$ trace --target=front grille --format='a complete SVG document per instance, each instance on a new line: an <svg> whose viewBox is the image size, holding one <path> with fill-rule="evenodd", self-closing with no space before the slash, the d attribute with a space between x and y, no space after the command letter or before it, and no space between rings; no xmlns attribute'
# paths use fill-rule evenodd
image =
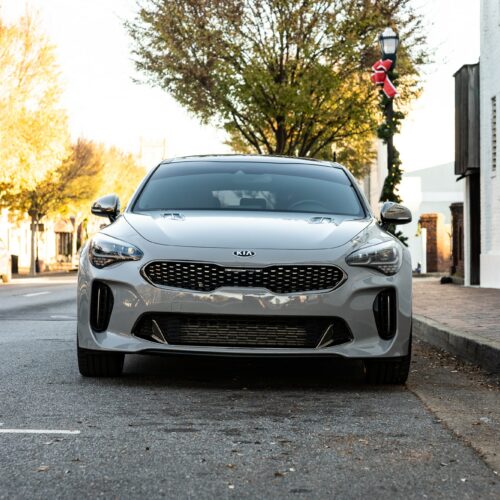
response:
<svg viewBox="0 0 500 500"><path fill-rule="evenodd" d="M325 265L289 265L252 268L224 267L216 264L191 262L155 261L146 265L143 269L144 276L152 283L156 285L190 290L207 292L215 290L221 287L231 287L246 288L251 287L264 288L277 294L330 290L335 288L343 282L344 274L338 267Z"/></svg>
<svg viewBox="0 0 500 500"><path fill-rule="evenodd" d="M209 346L289 348L318 348L341 344L352 340L352 335L346 323L339 318L314 317L310 318L292 317L275 317L222 315L203 315L154 313L145 315L139 320L133 331L134 335L147 340L174 345Z"/></svg>

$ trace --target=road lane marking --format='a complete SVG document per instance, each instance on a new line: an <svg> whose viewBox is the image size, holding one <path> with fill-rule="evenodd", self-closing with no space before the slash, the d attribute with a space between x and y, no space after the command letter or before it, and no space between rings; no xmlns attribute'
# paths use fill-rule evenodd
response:
<svg viewBox="0 0 500 500"><path fill-rule="evenodd" d="M67 319L71 320L76 319L76 316L60 315L51 315L50 318L55 319Z"/></svg>
<svg viewBox="0 0 500 500"><path fill-rule="evenodd" d="M25 297L30 297L42 295L48 294L52 293L48 291L43 291L41 292L35 292L22 295Z"/></svg>
<svg viewBox="0 0 500 500"><path fill-rule="evenodd" d="M0 434L54 434L71 435L75 435L80 434L80 430L63 430L41 429L8 429L0 428Z"/></svg>

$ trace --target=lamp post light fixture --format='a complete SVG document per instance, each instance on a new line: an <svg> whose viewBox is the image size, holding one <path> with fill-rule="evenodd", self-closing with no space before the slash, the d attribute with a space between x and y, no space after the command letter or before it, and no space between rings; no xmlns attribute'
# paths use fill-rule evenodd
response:
<svg viewBox="0 0 500 500"><path fill-rule="evenodd" d="M382 56L382 59L390 59L395 65L397 51L399 46L399 36L392 28L388 27L379 35L379 44Z"/></svg>

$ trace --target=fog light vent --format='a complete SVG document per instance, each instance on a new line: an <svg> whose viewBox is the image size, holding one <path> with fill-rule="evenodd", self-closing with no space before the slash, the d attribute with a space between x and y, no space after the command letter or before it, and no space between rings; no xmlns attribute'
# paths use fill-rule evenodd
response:
<svg viewBox="0 0 500 500"><path fill-rule="evenodd" d="M386 289L379 293L375 299L373 307L378 333L380 337L387 340L391 338L395 335L397 326L397 308L396 293L394 289Z"/></svg>
<svg viewBox="0 0 500 500"><path fill-rule="evenodd" d="M90 323L93 330L97 332L101 332L107 329L109 322L113 306L113 295L110 287L101 281L95 280L92 285L91 303L90 312Z"/></svg>

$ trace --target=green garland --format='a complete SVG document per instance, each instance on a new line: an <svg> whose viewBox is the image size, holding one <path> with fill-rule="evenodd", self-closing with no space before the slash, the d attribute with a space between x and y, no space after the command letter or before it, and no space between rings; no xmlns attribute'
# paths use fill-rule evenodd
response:
<svg viewBox="0 0 500 500"><path fill-rule="evenodd" d="M381 202L389 201L401 204L402 200L398 192L398 187L401 182L403 173L402 164L398 150L392 145L393 157L392 168L388 173L385 179L380 199ZM388 140L399 132L401 122L404 118L405 114L398 110L394 110L392 114L392 118L385 121L377 128L377 135L386 145ZM406 247L408 239L401 231L396 231L396 225L390 225L388 231L394 234ZM392 101L381 91L380 107L385 116L386 110ZM395 71L390 70L387 75L396 86L398 75Z"/></svg>

